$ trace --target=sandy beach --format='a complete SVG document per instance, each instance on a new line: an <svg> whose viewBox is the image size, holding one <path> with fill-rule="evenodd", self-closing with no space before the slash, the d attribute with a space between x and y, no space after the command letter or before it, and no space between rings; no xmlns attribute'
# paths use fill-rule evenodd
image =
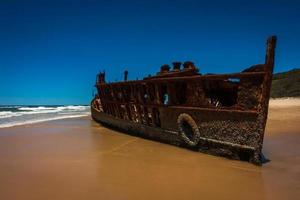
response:
<svg viewBox="0 0 300 200"><path fill-rule="evenodd" d="M226 199L300 199L300 105L299 100L282 100L283 102L271 100L263 151L266 158L270 160L261 167L245 162L236 161L195 152L177 147L135 137L120 133L106 128L94 122L88 117L58 120L28 125L0 129L0 200L48 200L107 199ZM294 101L297 103L288 103Z"/></svg>

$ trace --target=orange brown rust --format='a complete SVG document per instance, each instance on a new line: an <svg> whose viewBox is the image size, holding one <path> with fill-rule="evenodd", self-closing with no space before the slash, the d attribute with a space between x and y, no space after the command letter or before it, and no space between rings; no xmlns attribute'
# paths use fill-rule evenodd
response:
<svg viewBox="0 0 300 200"><path fill-rule="evenodd" d="M262 164L262 157L261 153L268 111L268 106L274 63L276 40L276 35L268 38L265 63L249 67L240 73L226 74L200 74L198 69L193 62L188 61L183 63L183 68L181 62L174 62L172 70L169 65L163 65L160 71L154 76L149 76L141 80L131 81L126 79L129 72L125 71L123 82L105 83L105 72L98 73L96 85L98 92L91 104L91 110L93 119L105 125L131 134L172 144L215 155L224 156L234 159L245 160L257 164Z"/></svg>

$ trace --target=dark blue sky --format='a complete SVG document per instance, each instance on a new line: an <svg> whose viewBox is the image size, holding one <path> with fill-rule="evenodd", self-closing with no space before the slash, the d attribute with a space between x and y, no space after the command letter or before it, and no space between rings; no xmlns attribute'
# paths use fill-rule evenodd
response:
<svg viewBox="0 0 300 200"><path fill-rule="evenodd" d="M278 44L275 71L277 72L299 67L300 63L299 39L300 35L300 1L278 1L274 0L230 1L194 1L190 0L174 1L88 1L62 1L34 1L0 0L0 104L86 104L90 101L96 73L101 69L106 69L107 79L113 81L122 79L124 69L129 69L129 79L139 78L159 70L160 65L174 61L180 61L193 60L203 73L211 72L215 73L236 72L252 65L264 62L265 50L265 41L268 36L274 34L278 35Z"/></svg>

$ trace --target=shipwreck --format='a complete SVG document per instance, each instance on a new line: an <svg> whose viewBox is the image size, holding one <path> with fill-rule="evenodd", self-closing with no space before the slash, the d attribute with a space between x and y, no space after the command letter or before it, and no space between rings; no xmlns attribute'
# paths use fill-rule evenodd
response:
<svg viewBox="0 0 300 200"><path fill-rule="evenodd" d="M265 128L268 114L268 108L274 64L276 36L271 36L267 41L265 63L252 66L239 73L223 74L201 74L193 62L180 63L175 61L171 70L168 64L161 66L160 72L153 76L148 76L141 80L127 80L128 72L124 72L124 81L109 83L105 82L105 72L100 72L97 76L96 86L97 93L91 103L91 113L94 120L109 127L134 135L184 147L197 151L251 162L257 164L262 164L262 151Z"/></svg>

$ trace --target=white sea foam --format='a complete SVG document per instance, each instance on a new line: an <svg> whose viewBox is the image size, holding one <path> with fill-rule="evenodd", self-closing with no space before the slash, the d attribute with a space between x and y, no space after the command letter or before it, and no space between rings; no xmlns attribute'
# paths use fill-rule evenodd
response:
<svg viewBox="0 0 300 200"><path fill-rule="evenodd" d="M0 119L13 117L14 116L20 116L23 114L19 113L10 111L0 111Z"/></svg>
<svg viewBox="0 0 300 200"><path fill-rule="evenodd" d="M46 107L42 106L36 107L22 107L18 108L18 110L23 111L39 111L52 110L50 111L54 110L58 111L67 110L84 110L90 107L88 106L76 106L70 105L72 106L66 106L50 107Z"/></svg>
<svg viewBox="0 0 300 200"><path fill-rule="evenodd" d="M64 111L66 111L68 113L70 113L78 111L82 111L88 108L82 107L84 108L78 108L71 110L67 111L67 109L69 108L56 107L58 108L48 109L43 110L41 109L34 109L26 111L15 112L9 111L0 111L0 119L7 118L8 118L19 116L26 115L43 114L58 113Z"/></svg>
<svg viewBox="0 0 300 200"><path fill-rule="evenodd" d="M21 116L24 115L42 114L52 113L56 113L60 111L56 110L51 110L53 111L48 110L50 111L44 110L46 111L35 111L19 112L4 111L0 111L0 119L15 117Z"/></svg>
<svg viewBox="0 0 300 200"><path fill-rule="evenodd" d="M14 112L8 111L0 111L0 116L1 116L13 113Z"/></svg>
<svg viewBox="0 0 300 200"><path fill-rule="evenodd" d="M31 111L46 110L52 110L58 108L56 107L48 107L40 106L38 107L22 107L18 108L18 110L25 111Z"/></svg>
<svg viewBox="0 0 300 200"><path fill-rule="evenodd" d="M57 119L62 119L66 118L82 116L86 116L90 114L89 106L79 106L72 105L68 106L31 106L24 106L20 107L10 106L12 107L3 106L0 110L0 127L9 127L17 125L21 125L29 123L33 123Z"/></svg>
<svg viewBox="0 0 300 200"><path fill-rule="evenodd" d="M84 110L90 107L88 106L74 106L70 105L72 106L57 107L60 108L70 110Z"/></svg>
<svg viewBox="0 0 300 200"><path fill-rule="evenodd" d="M12 122L8 123L0 124L0 128L5 128L17 126L31 124L39 123L49 121L57 120L62 119L75 118L87 116L89 115L85 114L81 114L79 115L74 115L64 116L60 116L44 119L40 119L28 120L20 122Z"/></svg>

